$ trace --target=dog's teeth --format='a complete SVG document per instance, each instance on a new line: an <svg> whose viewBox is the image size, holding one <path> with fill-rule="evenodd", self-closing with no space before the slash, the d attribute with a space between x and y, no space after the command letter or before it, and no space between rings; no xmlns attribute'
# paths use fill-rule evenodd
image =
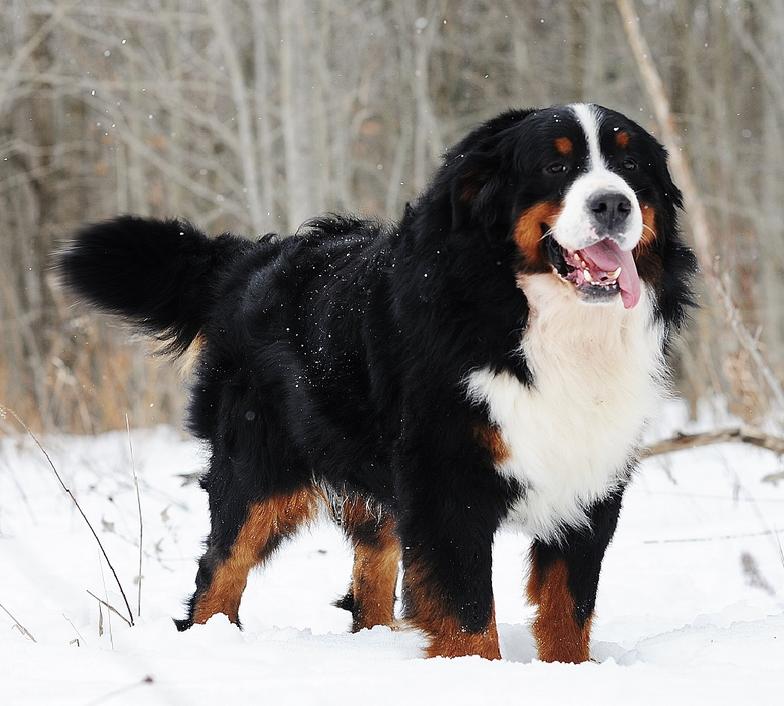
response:
<svg viewBox="0 0 784 706"><path fill-rule="evenodd" d="M618 266L617 269L612 272L608 273L607 274L608 278L613 280L617 280L622 270L622 266Z"/></svg>
<svg viewBox="0 0 784 706"><path fill-rule="evenodd" d="M586 268L584 269L583 270L583 275L586 281L587 281L593 284L594 280L591 275L590 271Z"/></svg>

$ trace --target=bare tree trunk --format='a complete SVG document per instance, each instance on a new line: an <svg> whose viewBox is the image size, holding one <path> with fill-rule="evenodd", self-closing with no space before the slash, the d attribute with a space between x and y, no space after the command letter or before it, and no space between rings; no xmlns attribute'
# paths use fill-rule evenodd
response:
<svg viewBox="0 0 784 706"><path fill-rule="evenodd" d="M430 55L438 30L436 11L437 2L430 2L426 16L414 20L420 25L414 27L415 61L413 81L416 111L414 155L414 188L420 190L424 187L433 164L444 149L431 103L429 79Z"/></svg>
<svg viewBox="0 0 784 706"><path fill-rule="evenodd" d="M240 149L240 156L251 226L255 234L261 234L263 227L263 220L256 164L257 151L250 113L250 107L245 80L235 44L232 40L223 0L211 0L207 5L226 64L237 114L237 124Z"/></svg>
<svg viewBox="0 0 784 706"><path fill-rule="evenodd" d="M739 343L746 351L769 388L779 415L784 411L784 390L761 352L756 340L743 323L724 282L714 253L706 210L689 165L679 143L672 114L663 84L651 57L650 50L641 32L640 25L631 0L615 0L622 17L625 31L658 122L662 139L669 152L671 169L683 192L688 209L687 214L696 252L706 280L723 307L728 322Z"/></svg>
<svg viewBox="0 0 784 706"><path fill-rule="evenodd" d="M260 169L260 181L262 208L269 223L274 222L277 210L274 197L275 193L275 164L273 154L271 115L271 106L273 102L270 62L267 53L267 26L272 24L271 9L267 3L251 2L253 33L255 87L255 110L257 123L258 145L258 154Z"/></svg>
<svg viewBox="0 0 784 706"><path fill-rule="evenodd" d="M305 112L298 100L302 76L298 70L302 63L303 56L301 19L306 11L302 0L287 0L279 4L280 20L281 117L285 156L287 207L287 225L289 230L294 230L307 218L312 215L308 155L304 145L309 128L304 122Z"/></svg>

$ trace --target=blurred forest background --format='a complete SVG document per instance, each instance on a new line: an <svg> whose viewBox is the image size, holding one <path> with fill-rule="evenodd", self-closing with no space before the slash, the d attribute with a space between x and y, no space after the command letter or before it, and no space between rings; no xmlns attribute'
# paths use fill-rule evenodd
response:
<svg viewBox="0 0 784 706"><path fill-rule="evenodd" d="M329 209L395 217L425 184L442 151L476 123L508 107L591 100L621 110L658 135L661 130L614 0L431 0L427 1L237 0L0 0L0 399L37 429L91 432L125 425L126 410L135 426L180 421L183 385L168 363L149 357L151 345L128 340L125 330L67 301L49 271L52 250L81 223L127 212L162 216L183 215L211 232L230 230L250 235L295 229L303 219ZM702 198L717 266L756 349L740 345L715 294L703 287L700 311L679 352L677 388L692 404L719 399L748 423L762 423L775 404L775 387L784 375L784 3L779 0L637 0L635 11L670 100L675 131ZM766 360L767 380L755 357Z"/></svg>

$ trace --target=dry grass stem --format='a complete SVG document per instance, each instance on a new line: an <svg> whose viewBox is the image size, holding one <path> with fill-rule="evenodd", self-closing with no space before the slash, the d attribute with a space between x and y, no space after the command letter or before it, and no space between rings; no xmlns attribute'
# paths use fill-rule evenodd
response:
<svg viewBox="0 0 784 706"><path fill-rule="evenodd" d="M37 641L31 633L13 616L7 608L0 603L0 609L14 622L14 626L19 630L21 634L36 644Z"/></svg>
<svg viewBox="0 0 784 706"><path fill-rule="evenodd" d="M133 624L133 615L125 593L116 571L108 556L106 551L92 524L87 517L73 493L65 484L61 476L48 453L35 435L13 409L0 405L0 412L11 415L33 441L45 457L52 471L63 490L71 500L83 519L93 536L112 573L127 608L131 627Z"/></svg>

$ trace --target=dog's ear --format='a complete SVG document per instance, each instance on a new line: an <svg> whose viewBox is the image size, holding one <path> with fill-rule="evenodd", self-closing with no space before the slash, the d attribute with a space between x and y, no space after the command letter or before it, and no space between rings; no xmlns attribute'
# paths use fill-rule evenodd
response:
<svg viewBox="0 0 784 706"><path fill-rule="evenodd" d="M453 231L471 225L487 229L497 225L504 209L503 198L503 188L509 177L511 149L508 143L509 131L519 126L534 110L511 110L481 125L462 140L447 156L447 168L450 172L451 188L452 222Z"/></svg>
<svg viewBox="0 0 784 706"><path fill-rule="evenodd" d="M457 230L475 224L483 228L490 228L497 222L498 197L502 184L500 165L489 153L474 153L461 158L461 162L455 172L451 185L452 229Z"/></svg>
<svg viewBox="0 0 784 706"><path fill-rule="evenodd" d="M683 202L682 193L673 181L668 166L668 155L667 151L661 144L654 140L653 151L653 172L661 190L664 203L679 208L683 207Z"/></svg>

